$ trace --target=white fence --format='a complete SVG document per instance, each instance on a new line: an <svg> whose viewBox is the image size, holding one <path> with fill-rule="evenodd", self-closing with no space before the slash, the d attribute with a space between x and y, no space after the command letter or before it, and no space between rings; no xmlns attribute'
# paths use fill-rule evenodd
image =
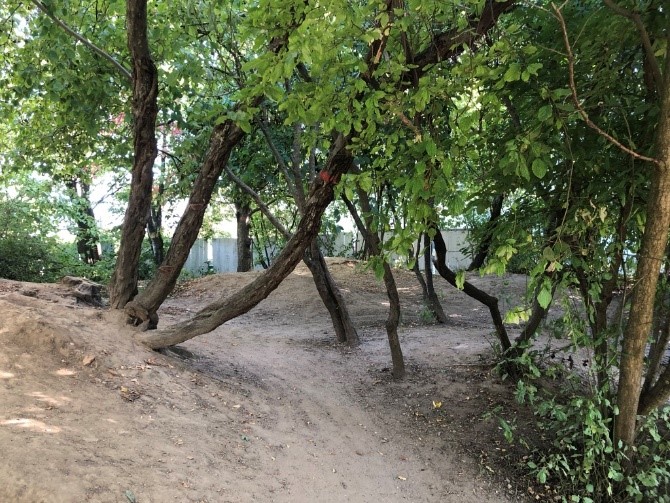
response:
<svg viewBox="0 0 670 503"><path fill-rule="evenodd" d="M184 269L190 273L196 275L204 274L209 271L224 272L233 272L237 270L237 240L233 238L217 238L210 240L198 239L192 247ZM467 231L462 229L441 231L447 248L446 261L448 266L455 270L466 268L471 261L471 257L463 254L460 250L466 246L467 236ZM360 236L349 233L342 233L335 239L335 255L351 256L360 249L363 241ZM400 263L406 261L406 257L394 257ZM418 263L423 270L423 262L422 258Z"/></svg>

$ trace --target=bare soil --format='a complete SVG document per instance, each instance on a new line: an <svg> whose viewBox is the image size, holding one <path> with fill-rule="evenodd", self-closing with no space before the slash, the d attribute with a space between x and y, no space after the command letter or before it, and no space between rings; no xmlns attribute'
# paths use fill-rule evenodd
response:
<svg viewBox="0 0 670 503"><path fill-rule="evenodd" d="M0 443L3 447L0 468L0 502L6 502L418 502L515 502L541 498L514 476L520 454L506 445L494 413L516 414L511 387L494 372L494 337L488 310L436 277L449 324L437 325L426 322L418 284L412 273L396 271L403 307L401 339L409 376L399 383L392 379L384 324L388 309L383 284L356 262L333 258L329 263L349 305L363 343L354 349L335 343L333 330L306 268L300 265L278 290L249 313L162 355L133 342L133 329L122 324L119 314L77 303L64 285L17 283L0 279ZM182 284L160 310L161 325L184 319L218 296L232 293L260 273L222 273ZM527 285L524 276L468 278L499 297L505 308L517 305Z"/></svg>

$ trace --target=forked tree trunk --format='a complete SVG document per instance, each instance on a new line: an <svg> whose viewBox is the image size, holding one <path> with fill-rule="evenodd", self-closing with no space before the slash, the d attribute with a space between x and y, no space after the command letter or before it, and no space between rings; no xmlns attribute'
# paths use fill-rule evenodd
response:
<svg viewBox="0 0 670 503"><path fill-rule="evenodd" d="M123 223L120 247L109 287L110 307L114 309L121 309L136 295L139 270L139 260L146 222L150 208L153 177L153 167L157 154L157 143L155 135L155 125L157 116L158 74L150 52L147 36L147 0L127 0L127 39L133 67L132 78L133 94L132 99L134 156L131 181L131 192Z"/></svg>
<svg viewBox="0 0 670 503"><path fill-rule="evenodd" d="M250 231L251 209L249 203L235 201L237 232L237 252L238 256L237 267L237 272L247 272L251 270L253 266L252 241L250 235Z"/></svg>
<svg viewBox="0 0 670 503"><path fill-rule="evenodd" d="M664 260L668 239L668 230L670 226L670 56L666 55L662 89L659 123L657 133L656 157L660 162L652 166L652 174L647 205L647 220L638 257L636 284L631 305L629 318L624 335L620 366L620 376L617 400L619 411L615 424L615 446L620 441L629 446L633 446L635 441L637 414L646 414L666 402L670 396L670 364L652 388L647 392L640 395L646 343L653 324L653 312L659 273Z"/></svg>
<svg viewBox="0 0 670 503"><path fill-rule="evenodd" d="M124 307L130 323L148 329L157 327L158 319L157 310L172 290L187 259L191 248L198 236L208 204L215 186L232 151L245 134L233 121L229 120L214 128L207 157L193 185L187 206L176 228L164 261L158 268L156 274L141 293Z"/></svg>
<svg viewBox="0 0 670 503"><path fill-rule="evenodd" d="M288 276L303 257L306 248L319 232L322 214L333 199L334 189L333 180L339 180L340 176L349 170L351 159L345 151L348 139L340 135L333 143L330 156L324 172L329 175L327 183L321 179L314 180L305 208L305 212L296 231L288 242L271 267L255 280L230 296L224 295L218 300L205 307L192 318L163 330L139 333L138 339L150 348L157 349L175 345L202 334L210 332L229 320L246 313L269 295Z"/></svg>

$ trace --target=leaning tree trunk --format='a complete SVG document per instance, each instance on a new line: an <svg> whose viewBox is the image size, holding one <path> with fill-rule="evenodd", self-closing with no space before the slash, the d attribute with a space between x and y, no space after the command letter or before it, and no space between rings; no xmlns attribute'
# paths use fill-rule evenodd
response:
<svg viewBox="0 0 670 503"><path fill-rule="evenodd" d="M653 312L659 273L664 260L668 239L668 230L670 226L670 56L666 55L663 86L660 90L662 97L657 137L657 164L653 164L650 191L647 204L647 220L638 257L637 279L632 301L629 318L624 335L620 366L620 376L617 400L619 411L614 428L615 444L621 441L628 446L633 446L636 435L636 425L638 413L646 414L667 400L670 395L670 364L653 388L640 396L646 342L653 324Z"/></svg>
<svg viewBox="0 0 670 503"><path fill-rule="evenodd" d="M309 244L318 234L323 213L333 199L334 185L341 175L347 172L351 165L351 159L345 151L348 139L340 135L333 144L327 165L324 171L324 179L317 179L313 182L299 226L271 267L255 280L230 296L224 295L197 313L193 318L165 329L142 333L138 336L139 340L150 348L157 349L171 346L212 331L227 321L247 312L268 296L293 270L299 261L303 258L305 250Z"/></svg>
<svg viewBox="0 0 670 503"><path fill-rule="evenodd" d="M125 306L128 322L144 329L156 328L158 323L157 310L173 289L201 227L204 216L215 186L233 150L245 135L244 131L233 121L229 119L214 127L210 140L209 150L192 188L187 206L173 235L165 260L145 289L134 299ZM287 44L288 33L281 37L275 37L270 41L268 50L276 54ZM258 96L249 102L246 106L253 109L259 106L263 100L263 96ZM300 23L296 22L291 28L295 28Z"/></svg>
<svg viewBox="0 0 670 503"><path fill-rule="evenodd" d="M316 237L307 249L305 254L304 261L311 273L320 297L328 311L333 325L338 342L345 343L351 346L357 346L360 342L357 331L352 321L344 299L339 288L332 277L322 254L318 246Z"/></svg>
<svg viewBox="0 0 670 503"><path fill-rule="evenodd" d="M127 39L133 67L132 77L133 93L132 101L134 154L131 183L131 192L123 223L120 248L109 288L110 306L115 309L121 309L136 295L139 272L139 258L148 214L150 209L154 162L157 155L157 144L155 134L155 125L157 116L158 74L150 52L147 36L147 0L127 0Z"/></svg>
<svg viewBox="0 0 670 503"><path fill-rule="evenodd" d="M234 148L244 136L244 131L230 119L215 128L213 132L207 157L193 185L187 206L176 228L164 261L158 268L156 274L141 293L125 306L125 311L129 318L129 322L135 325L141 325L143 329L156 328L158 321L157 311L174 287L184 264L199 233L206 210L217 182Z"/></svg>
<svg viewBox="0 0 670 503"><path fill-rule="evenodd" d="M252 241L250 235L250 231L251 209L249 203L235 201L237 232L237 253L238 257L237 266L237 272L247 272L251 270L253 266Z"/></svg>
<svg viewBox="0 0 670 503"><path fill-rule="evenodd" d="M485 305L488 307L503 351L508 351L511 347L511 343L498 306L498 299L490 295L476 287L467 281L464 281L462 289L464 293ZM435 246L436 256L434 263L439 274L453 286L457 287L457 274L449 268L446 263L446 245L439 229L435 228L436 232L433 241Z"/></svg>
<svg viewBox="0 0 670 503"><path fill-rule="evenodd" d="M329 313L338 342L345 343L351 346L356 346L360 343L357 331L350 317L348 308L339 288L329 271L318 244L318 240L314 239L307 249L303 260L311 272L318 293ZM294 134L290 167L275 145L267 125L261 121L260 126L268 145L286 180L301 216L304 212L306 200L302 170L303 158L301 148L301 138L302 126L298 124L294 125ZM226 169L228 176L255 201L261 211L275 227L286 239L290 239L290 232L279 222L256 192L228 169ZM310 166L314 169L316 162L314 158L310 157Z"/></svg>
<svg viewBox="0 0 670 503"><path fill-rule="evenodd" d="M448 319L443 309L434 287L432 264L431 242L428 234L424 233L424 269L426 288L428 306L437 321L442 324L447 323Z"/></svg>

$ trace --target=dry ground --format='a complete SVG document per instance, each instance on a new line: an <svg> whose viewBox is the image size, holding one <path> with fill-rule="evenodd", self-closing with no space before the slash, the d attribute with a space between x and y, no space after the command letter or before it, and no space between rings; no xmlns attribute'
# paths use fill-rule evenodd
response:
<svg viewBox="0 0 670 503"><path fill-rule="evenodd" d="M510 453L495 419L485 418L492 411L514 412L511 390L493 372L492 329L487 309L437 279L450 324L443 326L424 323L419 286L411 273L397 272L403 306L402 342L409 373L403 382L392 381L384 323L388 307L382 284L355 262L331 259L332 272L343 289L363 342L355 350L334 343L333 330L306 268L300 266L267 300L245 315L183 345L179 353L157 354L133 342L132 329L123 326L115 313L76 304L62 285L35 285L0 280L0 443L3 447L0 468L0 502L6 502L388 502L525 502L528 486L514 479L515 454ZM231 293L259 273L212 275L180 286L160 311L162 325L185 318L219 295ZM508 307L517 303L527 285L522 275L472 280L497 294Z"/></svg>

